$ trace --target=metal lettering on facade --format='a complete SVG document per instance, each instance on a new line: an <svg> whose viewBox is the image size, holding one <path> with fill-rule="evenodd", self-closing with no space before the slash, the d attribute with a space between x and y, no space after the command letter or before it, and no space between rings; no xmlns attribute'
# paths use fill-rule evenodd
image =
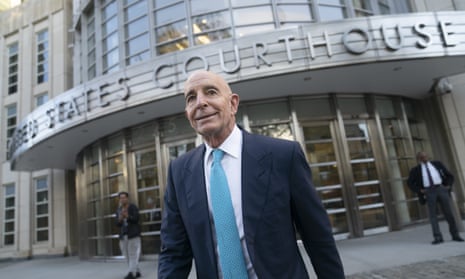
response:
<svg viewBox="0 0 465 279"><path fill-rule="evenodd" d="M374 31L370 31L364 28L354 27L345 31L341 37L342 44L347 52L354 55L362 55L372 48L373 35ZM405 47L405 35L401 32L403 27L399 24L393 25L395 39L389 36L388 26L382 24L380 30L383 40L386 49L392 51L396 51ZM310 52L309 59L316 60L315 47L325 47L328 57L333 56L332 44L337 42L331 42L327 31L321 32L325 40L319 41L314 41L312 33L307 33L308 48ZM256 42L252 44L255 67L259 70L261 65L272 66L273 62L266 57L268 52L268 42ZM418 40L415 41L414 46L422 49L426 48L432 44L432 38L434 34L425 31L426 24L422 23L417 23L410 27L413 34L418 36ZM155 86L165 89L169 88L174 85L175 76L166 74L163 76L170 76L171 79L160 82L160 73L163 69L175 67L175 65L167 64L161 64L156 66L154 73L154 78ZM453 33L447 28L453 24L451 22L439 21L439 33L444 47L452 47L458 44L452 39ZM224 49L219 49L219 59L221 62L222 69L225 73L232 74L241 70L241 59L238 45L234 45L234 51L236 64L234 68L228 70L224 65ZM293 63L293 56L290 41L298 38L292 36L278 37L278 42L283 43L287 56L288 63ZM209 69L209 64L207 58L201 55L196 55L190 57L184 61L182 69L185 79L188 73L188 66L192 60L197 59L201 60L204 69Z"/></svg>
<svg viewBox="0 0 465 279"><path fill-rule="evenodd" d="M306 57L311 61L318 59L315 48L325 48L326 58L331 59L334 54L333 45L338 44L342 45L348 55L359 56L374 48L373 43L375 36L375 32L380 32L385 49L395 53L405 47L413 47L421 49L425 49L431 46L435 37L439 37L443 48L450 48L461 44L460 40L454 40L454 32L451 31L452 23L448 21L438 21L437 31L434 33L426 31L428 25L419 21L411 26L401 26L401 24L392 24L388 27L384 22L378 30L370 30L360 27L352 27L344 30L339 30L340 42L330 40L330 36L327 30L323 30L316 34L309 32L303 33L301 38L291 35L279 36L273 40L256 41L249 45L241 45L241 39L228 51L233 53L234 58L229 60L230 66L226 65L224 48L218 48L217 52L212 54L217 56L221 70L227 74L234 74L241 70L242 59L241 55L245 55L243 50L247 49L248 53L252 50L254 67L259 71L261 66L265 65L271 68L274 62L269 56L269 45L274 44L281 45L286 58L289 65L295 61L291 42L299 40L306 42L307 52ZM39 123L37 113L31 113L16 129L9 148L11 154L47 130L54 129L58 123L62 124L95 109L109 107L116 101L125 102L129 100L131 95L131 89L127 82L132 78L124 76L114 81L109 80L100 84L88 83L93 85L81 91L74 89L70 90L69 96L57 97L58 101L51 100L50 105L45 111L44 115L46 119L44 123ZM153 60L147 63L156 63L152 73L152 88L162 90L171 88L177 83L186 79L189 72L189 65L194 62L201 64L201 68L208 70L210 66L208 56L196 54L175 63L158 63ZM408 35L416 37L414 44L406 45L404 30L411 29ZM84 109L79 109L79 99L83 105ZM323 39L315 40L315 35L323 37ZM180 73L184 76L176 76Z"/></svg>
<svg viewBox="0 0 465 279"><path fill-rule="evenodd" d="M63 123L72 119L73 117L81 115L81 111L78 104L78 99L84 96L85 111L90 112L93 108L88 104L93 97L97 97L97 102L99 107L111 106L111 102L105 98L110 94L106 89L111 86L116 85L119 87L116 91L116 100L121 101L126 101L130 95L130 89L126 82L130 79L126 77L121 77L114 83L105 82L97 86L96 89L89 89L77 95L72 95L62 100L56 102L45 111L45 127L50 129L55 127L56 123ZM16 128L9 147L11 152L17 150L21 145L26 143L38 136L41 131L37 119L32 119L25 121Z"/></svg>

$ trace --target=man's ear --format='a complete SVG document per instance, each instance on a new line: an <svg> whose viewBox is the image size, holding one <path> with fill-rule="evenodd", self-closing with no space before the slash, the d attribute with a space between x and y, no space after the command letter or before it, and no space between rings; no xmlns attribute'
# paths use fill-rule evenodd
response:
<svg viewBox="0 0 465 279"><path fill-rule="evenodd" d="M234 114L237 112L240 99L238 94L232 93L231 96L230 100L231 108Z"/></svg>

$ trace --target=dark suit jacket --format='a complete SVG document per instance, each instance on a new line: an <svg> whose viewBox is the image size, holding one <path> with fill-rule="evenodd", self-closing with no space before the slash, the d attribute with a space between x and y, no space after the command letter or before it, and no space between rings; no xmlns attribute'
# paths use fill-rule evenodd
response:
<svg viewBox="0 0 465 279"><path fill-rule="evenodd" d="M327 214L312 184L310 170L300 146L295 142L279 140L243 132L242 171L242 200L244 229L248 252L258 278L308 278L304 263L298 249L295 228L299 231L306 250L310 257L315 270L319 278L335 279L344 277L342 264L335 243ZM187 278L194 257L198 279L217 278L217 262L207 199L204 174L204 163L205 146L201 146L171 162L169 168L161 231L162 250L159 257L159 278Z"/></svg>
<svg viewBox="0 0 465 279"><path fill-rule="evenodd" d="M423 193L421 193L421 189L424 189L422 174L421 168L421 164L416 165L418 166L413 167L410 171L407 183L410 189L418 195L420 203L425 205L426 201ZM454 177L440 161L429 161L438 171L441 177L443 185L451 187L454 181Z"/></svg>

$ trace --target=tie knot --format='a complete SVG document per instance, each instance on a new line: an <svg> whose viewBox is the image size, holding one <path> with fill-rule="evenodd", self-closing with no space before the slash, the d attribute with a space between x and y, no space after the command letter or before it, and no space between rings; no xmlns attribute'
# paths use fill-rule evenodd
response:
<svg viewBox="0 0 465 279"><path fill-rule="evenodd" d="M224 155L224 151L223 151L219 149L214 149L212 153L213 153L213 162L217 163L221 162L222 159Z"/></svg>

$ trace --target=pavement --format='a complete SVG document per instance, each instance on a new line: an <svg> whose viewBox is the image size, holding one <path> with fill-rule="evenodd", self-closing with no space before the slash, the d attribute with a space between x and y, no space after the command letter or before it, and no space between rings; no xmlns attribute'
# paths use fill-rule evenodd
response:
<svg viewBox="0 0 465 279"><path fill-rule="evenodd" d="M384 233L361 238L340 240L336 242L343 262L347 279L377 279L404 278L413 279L417 278L426 279L465 279L465 242L456 242L451 240L446 222L442 221L440 225L443 233L445 242L438 245L431 245L432 237L430 224L423 224L405 228L401 231ZM126 274L126 262L112 260L107 262L97 261L80 261L78 257L56 257L38 258L27 260L0 261L0 278L63 279L93 278L106 279L123 279ZM140 266L142 278L157 278L157 263L154 259L141 261ZM316 278L308 258L304 252L304 260L308 267L311 278ZM188 279L196 279L193 271ZM460 234L465 239L465 232Z"/></svg>

